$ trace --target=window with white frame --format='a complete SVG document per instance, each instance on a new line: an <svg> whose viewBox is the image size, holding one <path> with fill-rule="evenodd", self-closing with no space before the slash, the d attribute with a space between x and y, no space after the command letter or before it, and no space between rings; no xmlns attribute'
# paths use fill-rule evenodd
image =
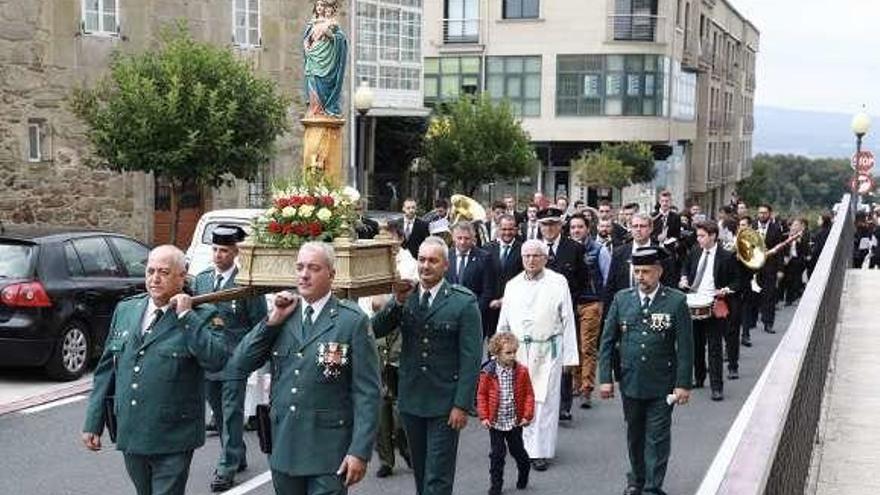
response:
<svg viewBox="0 0 880 495"><path fill-rule="evenodd" d="M393 90L420 91L421 82L421 66L422 4L421 0L362 0L357 3L357 42L356 75L359 80L366 80L372 88Z"/></svg>
<svg viewBox="0 0 880 495"><path fill-rule="evenodd" d="M260 0L232 0L233 14L233 40L235 45L247 47L261 46L260 29Z"/></svg>
<svg viewBox="0 0 880 495"><path fill-rule="evenodd" d="M82 19L81 21L82 31L87 34L97 34L114 35L118 34L119 24L119 14L118 5L120 0L82 0Z"/></svg>
<svg viewBox="0 0 880 495"><path fill-rule="evenodd" d="M28 119L28 162L40 162L45 161L47 157L46 146L47 140L46 125L46 121L42 119Z"/></svg>

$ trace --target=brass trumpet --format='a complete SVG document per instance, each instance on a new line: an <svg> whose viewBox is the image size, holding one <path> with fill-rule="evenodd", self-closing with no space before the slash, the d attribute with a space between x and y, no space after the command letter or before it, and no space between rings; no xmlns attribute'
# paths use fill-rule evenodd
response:
<svg viewBox="0 0 880 495"><path fill-rule="evenodd" d="M461 221L467 221L473 223L474 228L478 243L481 247L487 245L490 241L485 224L487 217L486 210L480 203L473 199L464 195L459 194L455 194L450 197L450 201L452 208L452 219L451 224L452 226Z"/></svg>

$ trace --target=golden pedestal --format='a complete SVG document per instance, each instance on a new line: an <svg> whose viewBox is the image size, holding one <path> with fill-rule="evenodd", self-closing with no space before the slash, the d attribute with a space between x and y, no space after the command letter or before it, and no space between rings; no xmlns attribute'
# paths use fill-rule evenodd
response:
<svg viewBox="0 0 880 495"><path fill-rule="evenodd" d="M343 139L342 130L345 123L344 119L326 116L310 116L300 119L304 127L303 150L303 169L312 168L318 168L323 171L324 175L341 184L345 182L345 173L342 162Z"/></svg>
<svg viewBox="0 0 880 495"><path fill-rule="evenodd" d="M336 273L333 285L333 291L338 297L354 299L358 297L390 293L392 285L396 277L395 250L396 242L382 239L372 240L353 240L342 238L332 241L336 256ZM264 287L293 288L297 285L296 264L298 250L251 244L247 242L239 243L240 267L235 281L238 285Z"/></svg>

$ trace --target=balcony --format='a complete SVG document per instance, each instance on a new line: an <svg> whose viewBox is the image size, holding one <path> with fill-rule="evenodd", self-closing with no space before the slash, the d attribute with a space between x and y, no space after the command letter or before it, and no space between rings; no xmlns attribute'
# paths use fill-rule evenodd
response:
<svg viewBox="0 0 880 495"><path fill-rule="evenodd" d="M714 64L715 58L708 39L701 39L698 50L698 61L700 65L700 68L706 70L711 69Z"/></svg>
<svg viewBox="0 0 880 495"><path fill-rule="evenodd" d="M743 134L752 134L754 130L754 115L745 115L743 118Z"/></svg>
<svg viewBox="0 0 880 495"><path fill-rule="evenodd" d="M443 40L444 44L479 44L480 40L480 18L467 18L465 19L442 19L442 26Z"/></svg>
<svg viewBox="0 0 880 495"><path fill-rule="evenodd" d="M641 14L613 14L608 16L607 32L607 42L632 42L667 43L666 24L666 18L661 16Z"/></svg>

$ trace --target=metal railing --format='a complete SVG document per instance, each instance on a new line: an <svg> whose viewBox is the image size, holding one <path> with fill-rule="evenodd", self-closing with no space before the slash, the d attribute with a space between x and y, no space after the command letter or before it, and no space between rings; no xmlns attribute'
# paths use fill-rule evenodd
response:
<svg viewBox="0 0 880 495"><path fill-rule="evenodd" d="M653 15L635 14L612 14L608 16L607 31L607 41L628 41L662 43L666 43L665 17Z"/></svg>
<svg viewBox="0 0 880 495"><path fill-rule="evenodd" d="M831 231L795 313L776 351L768 363L718 452L698 491L697 495L802 495L809 472L812 453L820 415L825 383L847 269L851 262L854 228L853 199L847 193L842 199Z"/></svg>
<svg viewBox="0 0 880 495"><path fill-rule="evenodd" d="M443 40L445 44L476 44L480 42L480 18L472 18L454 19L448 18L442 20L442 24Z"/></svg>

